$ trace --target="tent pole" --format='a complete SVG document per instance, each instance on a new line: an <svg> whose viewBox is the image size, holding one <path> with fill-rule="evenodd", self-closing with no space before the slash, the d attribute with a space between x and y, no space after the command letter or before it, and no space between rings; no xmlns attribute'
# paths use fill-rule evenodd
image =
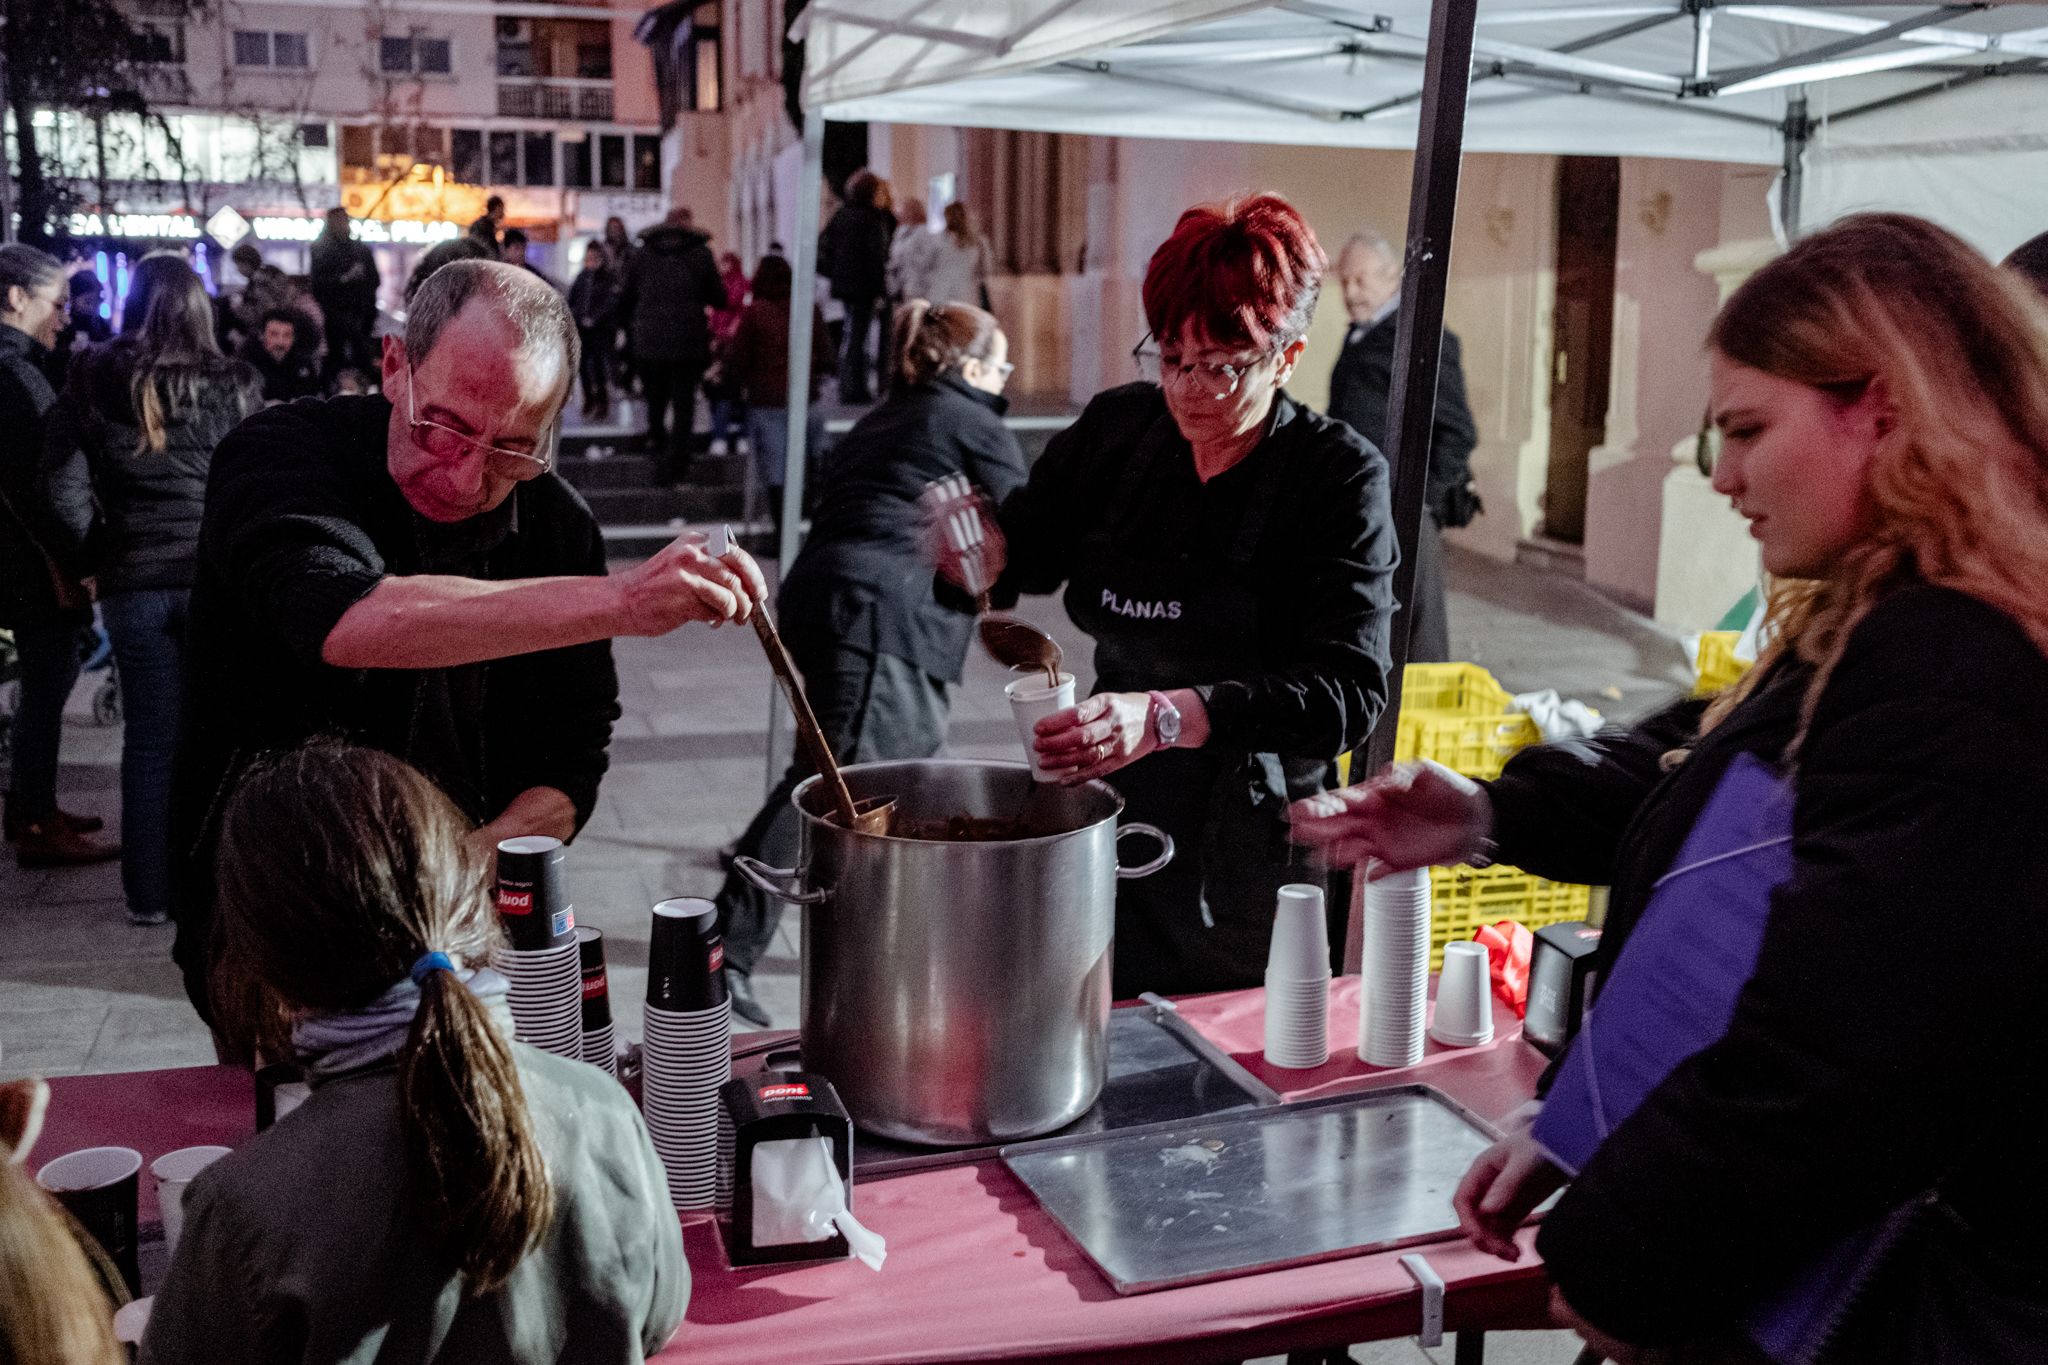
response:
<svg viewBox="0 0 2048 1365"><path fill-rule="evenodd" d="M824 121L821 111L807 108L804 119L802 168L799 181L795 241L791 243L793 275L789 329L789 369L787 395L788 431L778 563L782 574L788 573L800 546L805 474L808 456L808 424L820 207Z"/></svg>
<svg viewBox="0 0 2048 1365"><path fill-rule="evenodd" d="M1802 228L1802 204L1804 180L1803 158L1812 129L1804 87L1800 87L1798 93L1788 101L1783 127L1784 153L1780 210L1783 229L1788 243L1798 239Z"/></svg>
<svg viewBox="0 0 2048 1365"><path fill-rule="evenodd" d="M824 120L819 110L807 109L804 117L802 166L799 178L795 240L787 245L792 254L793 280L790 300L785 477L782 499L777 584L786 577L799 549L805 473L807 467L812 351L813 347ZM772 792L789 760L785 707L771 688L764 790Z"/></svg>
<svg viewBox="0 0 2048 1365"><path fill-rule="evenodd" d="M1392 587L1397 601L1408 602L1413 594L1417 545L1423 528L1425 484L1434 422L1441 341L1469 86L1477 0L1436 0L1432 7L1387 420L1393 476L1392 503L1401 552ZM1401 610L1393 621L1387 707L1368 742L1365 774L1375 773L1393 759L1411 614ZM1357 972L1362 956L1363 876L1356 879L1345 949L1346 971Z"/></svg>

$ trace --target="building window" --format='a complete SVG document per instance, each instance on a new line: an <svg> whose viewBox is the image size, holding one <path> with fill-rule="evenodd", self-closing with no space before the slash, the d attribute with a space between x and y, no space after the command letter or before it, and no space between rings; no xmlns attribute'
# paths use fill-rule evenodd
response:
<svg viewBox="0 0 2048 1365"><path fill-rule="evenodd" d="M161 20L141 20L134 24L132 55L135 62L149 64L182 64L185 59L184 33L182 24Z"/></svg>
<svg viewBox="0 0 2048 1365"><path fill-rule="evenodd" d="M690 108L699 111L715 111L721 108L722 46L718 3L708 3L699 7L692 16L688 40L689 51L685 77Z"/></svg>
<svg viewBox="0 0 2048 1365"><path fill-rule="evenodd" d="M489 183L496 185L515 185L519 183L519 134L508 131L492 131L489 135Z"/></svg>
<svg viewBox="0 0 2048 1365"><path fill-rule="evenodd" d="M637 191L660 191L661 138L649 135L633 135L633 188Z"/></svg>
<svg viewBox="0 0 2048 1365"><path fill-rule="evenodd" d="M234 61L237 66L254 67L266 67L270 65L270 33L261 31L236 30L233 35L233 45Z"/></svg>
<svg viewBox="0 0 2048 1365"><path fill-rule="evenodd" d="M367 125L343 125L341 135L341 162L346 167L367 170L375 170L375 128Z"/></svg>
<svg viewBox="0 0 2048 1365"><path fill-rule="evenodd" d="M302 32L280 32L272 33L272 60L275 67L289 69L306 69L310 66L308 35Z"/></svg>
<svg viewBox="0 0 2048 1365"><path fill-rule="evenodd" d="M530 77L536 74L533 41L534 23L531 19L499 18L496 26L497 70L500 77Z"/></svg>
<svg viewBox="0 0 2048 1365"><path fill-rule="evenodd" d="M555 182L554 155L554 135L549 132L529 132L523 134L523 160L525 176L523 183L530 186L552 186Z"/></svg>
<svg viewBox="0 0 2048 1365"><path fill-rule="evenodd" d="M576 189L593 188L592 146L591 139L587 138L564 141L562 145L562 161L563 183L566 187Z"/></svg>
<svg viewBox="0 0 2048 1365"><path fill-rule="evenodd" d="M459 182L472 185L485 183L483 138L481 130L457 128L451 131L451 175Z"/></svg>
<svg viewBox="0 0 2048 1365"><path fill-rule="evenodd" d="M328 124L310 122L299 125L299 135L301 146L308 148L326 148L330 146L330 129Z"/></svg>
<svg viewBox="0 0 2048 1365"><path fill-rule="evenodd" d="M235 66L247 68L305 69L310 66L308 36L305 32L249 30L235 30L233 34L233 53Z"/></svg>
<svg viewBox="0 0 2048 1365"><path fill-rule="evenodd" d="M449 160L446 131L438 126L421 124L413 127L410 153L416 161L433 165L446 166Z"/></svg>
<svg viewBox="0 0 2048 1365"><path fill-rule="evenodd" d="M624 135L607 134L599 136L599 182L601 187L611 189L625 189L627 184L627 140Z"/></svg>
<svg viewBox="0 0 2048 1365"><path fill-rule="evenodd" d="M385 35L379 41L379 69L385 75L450 75L452 68L452 52L450 39Z"/></svg>
<svg viewBox="0 0 2048 1365"><path fill-rule="evenodd" d="M609 41L594 43L584 42L576 44L576 76L581 79L609 80L612 76L612 55Z"/></svg>

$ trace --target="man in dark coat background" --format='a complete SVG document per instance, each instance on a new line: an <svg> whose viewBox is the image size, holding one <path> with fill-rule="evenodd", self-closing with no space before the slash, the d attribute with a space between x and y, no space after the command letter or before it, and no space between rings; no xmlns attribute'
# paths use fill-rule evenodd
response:
<svg viewBox="0 0 2048 1365"><path fill-rule="evenodd" d="M868 381L867 340L887 291L887 259L897 223L892 213L880 204L886 187L871 171L860 170L847 180L846 200L829 221L820 239L820 272L830 280L832 296L844 304L847 311L838 397L846 403L867 403L874 397ZM878 367L886 372L887 356L883 355Z"/></svg>
<svg viewBox="0 0 2048 1365"><path fill-rule="evenodd" d="M370 247L353 239L349 217L344 207L329 209L322 233L311 243L309 271L312 293L323 314L327 342L326 374L329 378L344 368L373 369L372 336L378 311L377 296L381 276Z"/></svg>
<svg viewBox="0 0 2048 1365"><path fill-rule="evenodd" d="M1458 336L1445 329L1441 354L1435 419L1425 495L1425 521L1418 541L1414 591L1402 610L1409 613L1409 662L1449 662L1450 651L1441 529L1467 525L1484 508L1471 485L1470 457L1479 437L1467 399ZM1340 253L1337 270L1350 325L1330 382L1329 413L1385 451L1401 276L1400 261L1386 239L1368 232L1353 236Z"/></svg>
<svg viewBox="0 0 2048 1365"><path fill-rule="evenodd" d="M710 248L708 233L694 226L689 209L677 208L659 225L641 234L642 247L629 262L620 296L619 315L626 320L632 353L641 379L648 410L647 443L653 458L656 484L676 483L686 476L690 464L696 394L710 360L711 338L707 310L727 307L726 292ZM671 404L675 413L672 431L666 416Z"/></svg>

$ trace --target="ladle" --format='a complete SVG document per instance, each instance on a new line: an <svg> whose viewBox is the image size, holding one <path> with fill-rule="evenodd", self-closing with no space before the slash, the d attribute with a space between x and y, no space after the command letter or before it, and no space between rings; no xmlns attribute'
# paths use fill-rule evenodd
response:
<svg viewBox="0 0 2048 1365"><path fill-rule="evenodd" d="M1046 633L1015 615L992 610L985 558L986 532L971 488L961 476L950 476L932 485L947 540L958 555L963 585L975 598L978 617L978 634L985 650L999 663L1012 670L1043 672L1050 686L1057 686L1063 654L1057 642Z"/></svg>
<svg viewBox="0 0 2048 1365"><path fill-rule="evenodd" d="M751 620L794 716L797 737L822 779L834 805L834 816L844 827L867 834L886 835L890 829L896 802L894 798L870 798L855 802L806 695L792 659L763 602L756 604ZM723 558L730 548L730 531L720 526L713 531L709 548L714 557Z"/></svg>

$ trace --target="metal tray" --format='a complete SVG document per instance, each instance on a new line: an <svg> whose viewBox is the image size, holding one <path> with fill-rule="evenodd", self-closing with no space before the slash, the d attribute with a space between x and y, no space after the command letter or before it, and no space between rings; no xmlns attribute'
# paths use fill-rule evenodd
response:
<svg viewBox="0 0 2048 1365"><path fill-rule="evenodd" d="M1431 1086L1404 1085L1278 1107L1002 1148L1001 1158L1121 1294L1139 1293L1455 1237L1451 1195L1473 1159L1497 1137L1495 1130Z"/></svg>

